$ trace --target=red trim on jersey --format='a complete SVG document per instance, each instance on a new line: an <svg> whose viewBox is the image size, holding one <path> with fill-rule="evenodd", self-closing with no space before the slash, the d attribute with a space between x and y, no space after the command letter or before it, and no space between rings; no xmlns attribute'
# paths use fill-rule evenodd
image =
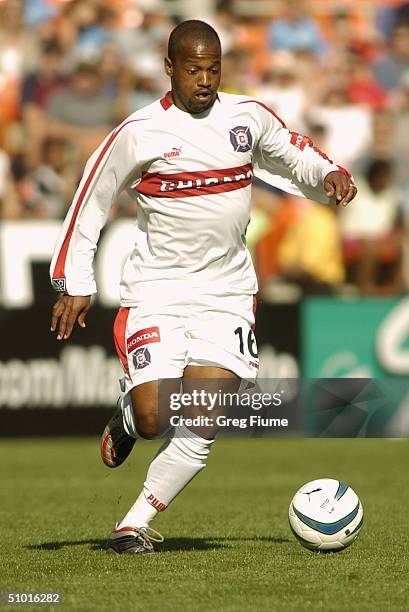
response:
<svg viewBox="0 0 409 612"><path fill-rule="evenodd" d="M239 104L250 103L255 103L261 106L270 113L281 123L282 127L286 128L287 127L283 120L271 109L263 103L256 100L245 100L240 102L239 103Z"/></svg>
<svg viewBox="0 0 409 612"><path fill-rule="evenodd" d="M309 139L309 143L308 143L314 151L318 153L323 159L329 162L334 165L336 165L333 161L333 160L328 157L324 152L315 145L311 139Z"/></svg>
<svg viewBox="0 0 409 612"><path fill-rule="evenodd" d="M128 121L120 126L113 132L100 153L89 174L85 182L78 199L66 234L59 253L55 266L52 277L58 279L65 278L65 263L70 241L72 236L76 220L78 216L81 207L93 178L100 164L109 148L123 128L127 125L134 122L145 120L146 119L136 119Z"/></svg>
<svg viewBox="0 0 409 612"><path fill-rule="evenodd" d="M171 96L171 91L168 91L160 101L160 103L165 111L169 109L173 104L173 102Z"/></svg>
<svg viewBox="0 0 409 612"><path fill-rule="evenodd" d="M144 173L140 182L134 189L142 195L167 198L190 197L219 193L223 193L243 188L251 184L253 175L252 165L251 163L238 167L190 172L181 172L172 174L150 173Z"/></svg>
<svg viewBox="0 0 409 612"><path fill-rule="evenodd" d="M336 166L340 172L344 174L349 178L351 178L351 174L343 167L336 164L319 148L315 145L311 138L303 135L296 132L290 132L291 136L290 142L302 151L303 151L307 144L325 160ZM336 170L331 170L328 174L332 172Z"/></svg>
<svg viewBox="0 0 409 612"><path fill-rule="evenodd" d="M126 373L129 373L127 354L126 347L126 329L127 321L129 314L129 307L121 307L118 312L114 322L113 330L115 347L120 361Z"/></svg>

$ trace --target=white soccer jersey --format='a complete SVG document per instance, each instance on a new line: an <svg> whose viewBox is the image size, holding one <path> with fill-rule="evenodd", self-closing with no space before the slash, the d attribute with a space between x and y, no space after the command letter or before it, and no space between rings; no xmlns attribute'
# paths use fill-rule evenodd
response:
<svg viewBox="0 0 409 612"><path fill-rule="evenodd" d="M123 306L136 306L147 301L153 303L182 299L194 295L251 295L257 292L256 278L250 255L246 247L245 233L250 217L251 185L253 174L287 191L326 202L323 179L331 171L342 170L317 149L309 138L289 131L273 111L249 97L220 93L211 109L200 115L192 115L179 109L172 103L169 95L134 113L109 135L87 163L83 177L64 223L51 265L52 286L71 295L90 295L96 291L93 270L93 259L99 235L117 195L124 189L138 202L134 247L125 264L121 284L121 302Z"/></svg>

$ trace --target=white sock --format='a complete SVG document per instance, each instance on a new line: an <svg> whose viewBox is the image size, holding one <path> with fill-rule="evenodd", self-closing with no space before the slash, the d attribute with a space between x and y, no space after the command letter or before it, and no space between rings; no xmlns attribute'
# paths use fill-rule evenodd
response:
<svg viewBox="0 0 409 612"><path fill-rule="evenodd" d="M143 489L139 496L122 521L115 527L118 529L125 527L147 527L149 523L157 514L158 510L147 501L145 495L144 491Z"/></svg>
<svg viewBox="0 0 409 612"><path fill-rule="evenodd" d="M143 490L134 504L117 528L133 526L138 527L147 526L157 513L166 509L169 504L198 473L206 466L205 461L209 453L213 440L206 440L200 437L182 425L175 428L173 435L161 448L151 463L149 468Z"/></svg>
<svg viewBox="0 0 409 612"><path fill-rule="evenodd" d="M134 417L134 413L132 401L130 393L126 393L123 397L121 401L122 412L123 418L123 423L125 430L128 434L130 436L134 438L139 438L136 428Z"/></svg>

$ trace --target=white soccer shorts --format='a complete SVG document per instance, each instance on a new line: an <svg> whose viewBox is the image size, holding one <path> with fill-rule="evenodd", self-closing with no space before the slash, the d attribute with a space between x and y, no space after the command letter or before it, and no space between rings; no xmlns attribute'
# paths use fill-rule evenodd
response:
<svg viewBox="0 0 409 612"><path fill-rule="evenodd" d="M207 305L190 304L178 309L176 314L142 314L140 307L121 307L116 317L114 325L114 337L116 349L125 373L123 392L128 392L134 387L145 382L162 379L182 377L185 368L189 365L203 366L210 365L217 366L231 371L244 380L252 380L256 378L259 365L256 342L254 333L255 299L252 295L225 299L228 311L211 308Z"/></svg>

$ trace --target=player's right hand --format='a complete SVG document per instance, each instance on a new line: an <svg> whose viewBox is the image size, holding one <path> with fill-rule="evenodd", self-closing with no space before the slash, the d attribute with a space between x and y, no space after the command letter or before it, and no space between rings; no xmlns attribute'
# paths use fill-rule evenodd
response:
<svg viewBox="0 0 409 612"><path fill-rule="evenodd" d="M55 332L58 326L57 340L67 340L70 336L76 320L81 327L85 328L85 317L91 306L91 296L79 296L61 295L54 305L52 310L51 327L51 331Z"/></svg>

